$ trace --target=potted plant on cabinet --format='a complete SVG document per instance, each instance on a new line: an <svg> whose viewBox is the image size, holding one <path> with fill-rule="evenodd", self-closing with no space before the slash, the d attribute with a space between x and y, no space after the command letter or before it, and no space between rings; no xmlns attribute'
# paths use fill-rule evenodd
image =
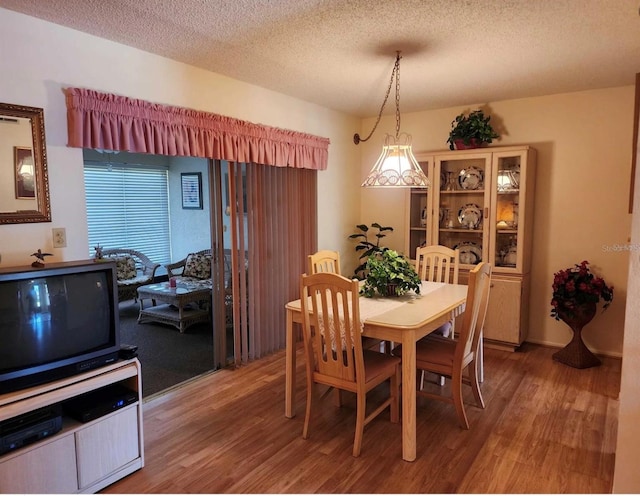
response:
<svg viewBox="0 0 640 496"><path fill-rule="evenodd" d="M412 290L418 295L420 292L420 278L411 262L403 256L390 249L385 249L384 251L375 253L369 256L366 263L367 275L364 284L361 289L361 294L367 297L373 297L376 293L382 296L400 296Z"/></svg>
<svg viewBox="0 0 640 496"><path fill-rule="evenodd" d="M494 130L490 123L491 117L485 116L483 111L479 109L471 112L467 115L463 112L454 119L451 124L452 128L447 141L451 150L458 149L477 148L484 145L492 143L493 139L501 137Z"/></svg>

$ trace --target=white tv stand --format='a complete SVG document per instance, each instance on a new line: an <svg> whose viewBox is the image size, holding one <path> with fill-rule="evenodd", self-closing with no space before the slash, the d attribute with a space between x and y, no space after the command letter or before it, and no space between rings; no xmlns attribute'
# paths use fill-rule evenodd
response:
<svg viewBox="0 0 640 496"><path fill-rule="evenodd" d="M92 421L82 423L63 415L62 430L51 436L0 456L0 493L94 493L144 466L143 426L141 392L141 367L138 359L124 360L84 373L35 387L0 395L0 422L111 384L121 383L130 389L138 392L138 401Z"/></svg>

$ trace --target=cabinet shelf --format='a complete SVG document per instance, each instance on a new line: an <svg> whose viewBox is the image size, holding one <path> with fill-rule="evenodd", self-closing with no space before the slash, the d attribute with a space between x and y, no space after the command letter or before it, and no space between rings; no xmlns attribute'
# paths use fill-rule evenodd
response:
<svg viewBox="0 0 640 496"><path fill-rule="evenodd" d="M485 191L484 189L466 190L461 189L459 190L448 191L444 190L440 191L441 196L442 195L466 195L475 194L484 195Z"/></svg>
<svg viewBox="0 0 640 496"><path fill-rule="evenodd" d="M461 233L474 234L478 234L482 235L483 231L482 229L478 229L456 228L439 228L440 233L441 232Z"/></svg>

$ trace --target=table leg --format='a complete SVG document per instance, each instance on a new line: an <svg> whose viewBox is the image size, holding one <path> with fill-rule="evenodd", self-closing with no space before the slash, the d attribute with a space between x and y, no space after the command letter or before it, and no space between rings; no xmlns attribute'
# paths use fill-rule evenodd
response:
<svg viewBox="0 0 640 496"><path fill-rule="evenodd" d="M407 331L403 332L402 351L402 443L403 459L406 461L414 461L416 458L416 340L413 332Z"/></svg>
<svg viewBox="0 0 640 496"><path fill-rule="evenodd" d="M179 324L179 332L183 334L185 330L184 325L184 319L183 306L184 304L182 302L178 302L178 306Z"/></svg>
<svg viewBox="0 0 640 496"><path fill-rule="evenodd" d="M296 367L296 346L293 325L293 316L292 311L287 309L286 314L286 367L285 374L286 378L285 383L285 415L287 418L291 418L295 416L294 396Z"/></svg>

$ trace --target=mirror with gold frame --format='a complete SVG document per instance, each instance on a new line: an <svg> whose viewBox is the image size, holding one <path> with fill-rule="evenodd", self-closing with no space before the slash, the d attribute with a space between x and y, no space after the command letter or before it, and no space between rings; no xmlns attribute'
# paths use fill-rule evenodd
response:
<svg viewBox="0 0 640 496"><path fill-rule="evenodd" d="M38 108L4 103L0 103L0 224L50 222L51 218L43 108Z"/></svg>

